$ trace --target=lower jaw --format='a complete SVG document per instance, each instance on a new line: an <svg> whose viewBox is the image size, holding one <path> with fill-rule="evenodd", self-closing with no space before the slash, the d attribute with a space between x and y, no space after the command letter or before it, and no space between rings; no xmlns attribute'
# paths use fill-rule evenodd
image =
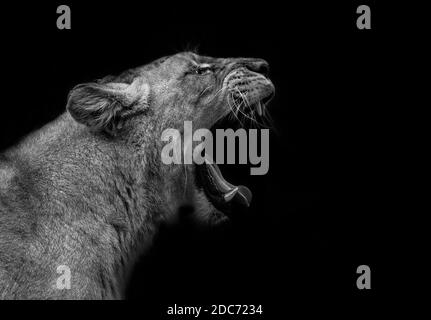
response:
<svg viewBox="0 0 431 320"><path fill-rule="evenodd" d="M202 189L208 199L214 207L224 213L230 213L234 207L238 207L245 208L250 206L252 195L250 190L246 187L241 185L235 186L226 181L222 175L216 164L204 164L200 165L195 165L196 169L197 181L198 187Z"/></svg>

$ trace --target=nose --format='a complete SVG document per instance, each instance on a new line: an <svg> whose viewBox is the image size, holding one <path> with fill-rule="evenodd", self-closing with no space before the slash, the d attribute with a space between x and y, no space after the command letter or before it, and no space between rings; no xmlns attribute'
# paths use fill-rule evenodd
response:
<svg viewBox="0 0 431 320"><path fill-rule="evenodd" d="M269 66L268 62L262 59L249 59L244 62L245 67L252 71L259 73L265 76L267 76L269 72Z"/></svg>

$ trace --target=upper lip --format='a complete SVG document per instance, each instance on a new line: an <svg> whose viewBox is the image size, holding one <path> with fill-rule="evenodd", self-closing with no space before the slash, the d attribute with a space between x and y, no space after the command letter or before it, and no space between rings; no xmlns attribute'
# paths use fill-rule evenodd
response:
<svg viewBox="0 0 431 320"><path fill-rule="evenodd" d="M203 186L204 191L215 207L219 209L224 209L229 208L232 202L239 203L249 207L252 196L250 191L247 187L240 185L236 186L225 180L217 165L212 163L206 163L202 165L198 165L199 180ZM222 74L221 80L223 88L226 84L227 77L236 70L243 68L247 70L247 72L260 74L260 75L268 80L268 90L262 90L260 100L253 103L259 105L255 107L259 114L262 114L262 109L261 102L265 105L273 98L275 90L273 84L267 77L269 70L268 64L266 61L258 59L239 59L227 66Z"/></svg>

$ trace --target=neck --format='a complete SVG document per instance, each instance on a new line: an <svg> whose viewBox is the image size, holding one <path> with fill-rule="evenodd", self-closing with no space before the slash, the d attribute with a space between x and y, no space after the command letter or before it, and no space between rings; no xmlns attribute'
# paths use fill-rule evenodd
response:
<svg viewBox="0 0 431 320"><path fill-rule="evenodd" d="M146 144L138 153L131 145L119 140L107 139L89 132L87 128L72 123L65 125L63 121L70 121L67 117L52 126L59 128L47 127L26 143L36 145L38 137L44 136L43 141L51 141L38 146L32 160L22 153L23 158L32 163L38 172L37 179L40 193L50 198L38 204L46 214L40 214L39 223L47 230L44 236L57 244L52 256L44 258L47 262L70 266L73 275L74 270L79 270L77 282L82 281L82 286L87 288L80 295L96 292L103 298L114 298L121 297L128 274L138 256L148 247L160 221L170 214L171 210L168 205L167 196L169 189L152 145ZM83 279L90 279L91 285Z"/></svg>

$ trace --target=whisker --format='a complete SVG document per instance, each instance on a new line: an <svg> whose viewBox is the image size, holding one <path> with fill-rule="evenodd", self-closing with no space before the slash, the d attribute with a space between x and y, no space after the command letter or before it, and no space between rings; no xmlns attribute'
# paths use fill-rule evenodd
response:
<svg viewBox="0 0 431 320"><path fill-rule="evenodd" d="M258 125L262 127L266 127L265 125L259 122L254 118L252 118L250 117L239 109L238 108L239 113L240 111L242 115L247 118L250 119ZM243 95L238 88L236 88L241 96L244 101Z"/></svg>
<svg viewBox="0 0 431 320"><path fill-rule="evenodd" d="M236 104L236 103L231 94L229 94L228 98L228 104L230 108L232 113L239 122L242 125L240 126L244 126L242 122L237 115L233 109L230 103L230 99L229 98L232 98L233 102L236 108ZM239 110L238 109L238 108L235 109Z"/></svg>
<svg viewBox="0 0 431 320"><path fill-rule="evenodd" d="M200 94L199 97L200 97L209 89L214 87L214 85L210 85L204 89Z"/></svg>

